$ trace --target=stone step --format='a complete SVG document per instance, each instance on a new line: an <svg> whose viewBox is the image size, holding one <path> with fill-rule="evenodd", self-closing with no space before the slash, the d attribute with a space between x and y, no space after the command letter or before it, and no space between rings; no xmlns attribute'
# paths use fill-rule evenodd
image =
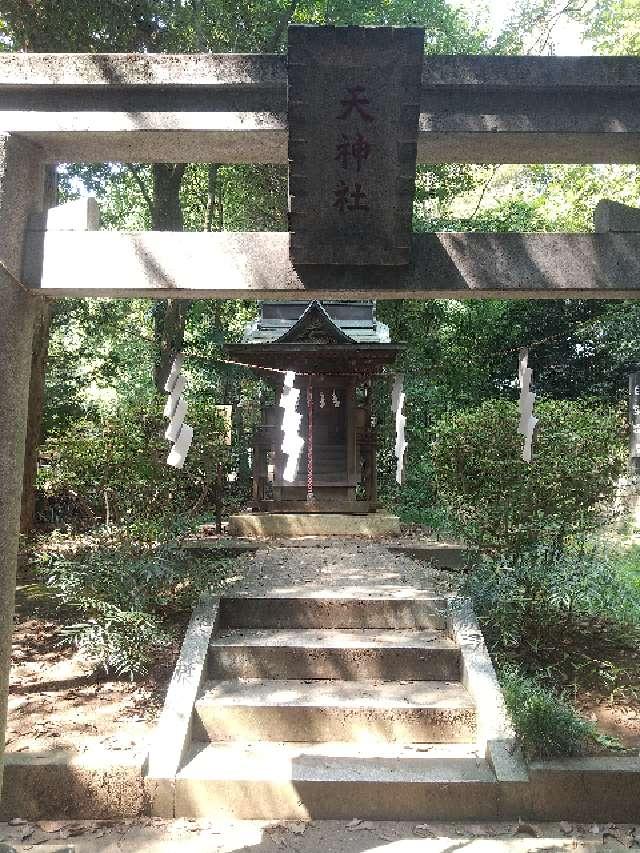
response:
<svg viewBox="0 0 640 853"><path fill-rule="evenodd" d="M409 598L382 596L356 596L323 594L304 596L278 595L271 591L268 596L256 596L222 597L220 604L220 626L231 628L265 628L382 629L391 630L430 629L443 630L446 625L446 600L426 592L422 595Z"/></svg>
<svg viewBox="0 0 640 853"><path fill-rule="evenodd" d="M497 784L491 768L475 753L475 747L459 744L425 747L394 745L359 745L348 743L322 743L259 742L195 744L176 780L176 817L264 820L295 820L308 819L349 820L353 818L385 820L446 821L495 819L497 814Z"/></svg>
<svg viewBox="0 0 640 853"><path fill-rule="evenodd" d="M209 650L209 675L211 679L228 680L236 678L293 679L341 679L345 680L376 679L387 681L414 680L457 681L460 676L460 652L456 645L441 632L430 630L385 630L375 629L343 630L311 629L226 629L212 638Z"/></svg>
<svg viewBox="0 0 640 853"><path fill-rule="evenodd" d="M241 679L236 681L207 682L201 691L194 708L193 739L202 741L255 740L304 742L341 741L365 742L428 743L472 742L475 738L476 718L473 701L461 684L435 681L410 682Z"/></svg>

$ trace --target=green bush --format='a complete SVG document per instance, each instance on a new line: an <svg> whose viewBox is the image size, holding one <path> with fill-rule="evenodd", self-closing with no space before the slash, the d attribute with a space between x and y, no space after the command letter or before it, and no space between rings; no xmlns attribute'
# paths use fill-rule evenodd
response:
<svg viewBox="0 0 640 853"><path fill-rule="evenodd" d="M64 613L72 612L73 624L66 624L62 634L100 668L109 673L131 676L144 674L155 652L172 639L176 623L185 620L203 590L219 588L231 571L232 561L213 557L188 557L178 544L178 539L190 525L184 519L162 518L152 522L136 522L126 527L99 529L83 535L56 533L35 543L32 559L38 582L30 588L33 595L54 597Z"/></svg>
<svg viewBox="0 0 640 853"><path fill-rule="evenodd" d="M515 666L505 666L500 673L500 680L506 705L524 753L529 759L579 755L589 747L602 742L595 726L582 718L565 698L540 685L535 679L523 675ZM614 745L609 741L608 746Z"/></svg>
<svg viewBox="0 0 640 853"><path fill-rule="evenodd" d="M229 450L224 444L224 425L213 404L198 402L190 405L188 420L194 428L194 440L183 469L177 470L165 464L170 446L163 436L168 421L162 417L162 398L157 397L102 414L94 420L81 420L69 425L62 434L49 436L42 449L38 476L40 521L58 524L79 518L90 522L125 523L131 518L151 518L171 511L186 512L192 507L206 508L212 505L217 463L229 464Z"/></svg>
<svg viewBox="0 0 640 853"><path fill-rule="evenodd" d="M515 662L525 671L547 679L549 683L582 684L613 690L618 687L633 688L640 674L638 651L640 643L640 589L623 576L614 558L595 546L577 545L562 552L540 549L515 557L483 558L464 582L463 593L470 597L492 654L498 663Z"/></svg>
<svg viewBox="0 0 640 853"><path fill-rule="evenodd" d="M438 500L447 509L468 542L486 548L513 553L540 543L561 544L569 534L601 521L603 509L613 498L617 481L623 469L624 427L619 412L582 400L572 401L547 401L536 404L535 414L539 420L534 439L534 457L531 463L521 461L522 437L516 432L519 416L516 404L506 401L487 401L475 409L444 417L438 422L433 447L433 458Z"/></svg>

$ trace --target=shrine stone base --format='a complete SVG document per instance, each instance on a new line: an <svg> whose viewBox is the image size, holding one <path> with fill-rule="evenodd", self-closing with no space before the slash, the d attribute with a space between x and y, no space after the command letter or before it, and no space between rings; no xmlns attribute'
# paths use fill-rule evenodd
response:
<svg viewBox="0 0 640 853"><path fill-rule="evenodd" d="M398 536L400 532L400 521L397 516L379 512L363 515L353 515L329 513L247 513L230 516L227 533L231 536L265 538L271 538L307 536L350 536L371 537Z"/></svg>

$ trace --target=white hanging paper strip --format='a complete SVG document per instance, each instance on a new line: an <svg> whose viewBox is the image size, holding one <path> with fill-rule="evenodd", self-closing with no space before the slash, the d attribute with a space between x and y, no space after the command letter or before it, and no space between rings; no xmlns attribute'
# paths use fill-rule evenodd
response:
<svg viewBox="0 0 640 853"><path fill-rule="evenodd" d="M517 432L524 436L522 460L530 463L532 459L532 446L533 434L538 421L533 415L533 408L536 397L535 393L530 391L530 384L532 380L532 369L528 367L528 348L521 348L519 352L519 376L520 392L519 403L520 419Z"/></svg>
<svg viewBox="0 0 640 853"><path fill-rule="evenodd" d="M283 409L283 418L282 423L283 439L281 447L282 452L288 457L283 474L283 479L287 482L293 482L296 476L300 454L304 445L304 440L299 434L302 415L296 411L300 390L293 387L297 375L292 371L288 371L285 375L284 384L280 398L279 406Z"/></svg>
<svg viewBox="0 0 640 853"><path fill-rule="evenodd" d="M168 377L163 389L167 392L171 392L180 373L183 362L183 356L180 354L176 354Z"/></svg>
<svg viewBox="0 0 640 853"><path fill-rule="evenodd" d="M324 391L320 391L319 398L319 404L321 409L325 409L325 398Z"/></svg>
<svg viewBox="0 0 640 853"><path fill-rule="evenodd" d="M521 389L524 383L525 371L529 368L527 367L528 361L528 348L521 348L519 351L519 385Z"/></svg>
<svg viewBox="0 0 640 853"><path fill-rule="evenodd" d="M183 467L185 459L192 442L193 436L193 428L186 424L183 424L175 444L172 448L167 459L167 464L180 469Z"/></svg>
<svg viewBox="0 0 640 853"><path fill-rule="evenodd" d="M182 396L186 386L186 378L182 371L183 357L179 353L174 359L171 370L164 387L169 394L164 410L164 416L171 420L164 434L166 439L174 444L167 458L167 464L176 468L182 468L193 438L193 429L184 422L187 409L187 402Z"/></svg>
<svg viewBox="0 0 640 853"><path fill-rule="evenodd" d="M186 387L186 378L184 374L180 374L175 381L164 409L164 417L171 418L175 411L180 398Z"/></svg>
<svg viewBox="0 0 640 853"><path fill-rule="evenodd" d="M340 400L336 393L335 388L332 392L332 401L335 408L339 408L340 406Z"/></svg>
<svg viewBox="0 0 640 853"><path fill-rule="evenodd" d="M404 378L403 374L397 374L394 379L392 390L392 409L395 419L396 434L395 447L395 454L397 462L396 473L396 482L402 485L404 477L404 463L405 455L408 444L405 437L405 429L407 420L403 412L405 401L405 394L403 388Z"/></svg>
<svg viewBox="0 0 640 853"><path fill-rule="evenodd" d="M168 427L164 434L166 439L171 442L176 442L185 418L187 409L187 402L182 396L177 405Z"/></svg>

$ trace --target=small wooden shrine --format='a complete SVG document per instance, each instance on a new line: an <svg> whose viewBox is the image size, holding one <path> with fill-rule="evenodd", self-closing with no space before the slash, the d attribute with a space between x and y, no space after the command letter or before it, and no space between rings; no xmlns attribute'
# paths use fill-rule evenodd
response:
<svg viewBox="0 0 640 853"><path fill-rule="evenodd" d="M262 423L255 432L252 465L253 490L252 509L257 512L292 513L301 512L367 514L377 509L376 460L376 430L372 410L372 379L396 359L401 347L390 343L388 327L376 320L374 301L274 302L261 302L259 317L247 329L242 343L226 345L225 350L230 359L249 366L276 391L275 404L262 407ZM301 417L300 434L304 440L294 479L286 482L284 475L287 458L281 448L283 437L283 410L279 405L286 371L295 372L294 387L300 389L298 408Z"/></svg>

